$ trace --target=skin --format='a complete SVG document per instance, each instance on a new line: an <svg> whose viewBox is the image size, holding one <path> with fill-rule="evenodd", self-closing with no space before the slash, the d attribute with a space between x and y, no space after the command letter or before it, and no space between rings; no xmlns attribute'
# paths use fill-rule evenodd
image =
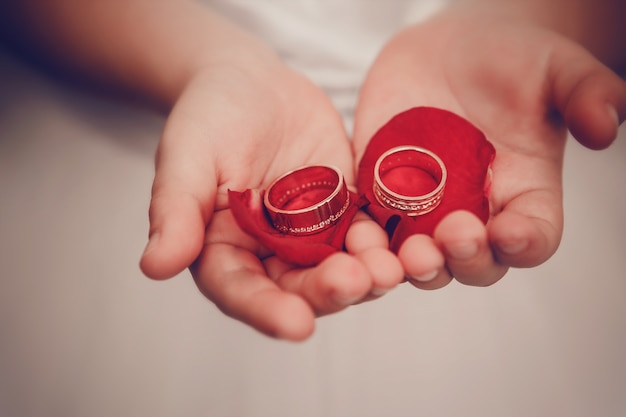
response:
<svg viewBox="0 0 626 417"><path fill-rule="evenodd" d="M506 10L476 11L466 3L445 11L428 22L405 29L387 44L372 67L363 88L356 116L354 147L358 159L376 129L392 116L411 106L430 105L451 110L476 124L496 147L497 156L492 167L493 182L490 196L491 216L486 226L468 212L451 213L439 224L433 236L411 236L400 248L398 256L411 283L419 288L432 289L443 287L453 279L468 285L481 286L491 285L504 276L509 267L533 267L546 261L557 250L563 230L561 170L568 128L582 144L593 149L601 149L610 145L617 133L618 122L626 118L626 86L623 80L578 44L554 30L538 25L534 19L535 10L513 14ZM617 63L618 55L604 51Z"/></svg>
<svg viewBox="0 0 626 417"><path fill-rule="evenodd" d="M170 278L189 268L200 291L226 314L249 325L269 336L296 341L308 338L314 330L316 317L342 310L349 305L376 298L400 283L404 275L399 261L387 248L387 237L375 223L360 214L349 233L358 244L347 245L347 253L337 253L311 269L285 264L239 229L228 207L227 190L264 189L279 175L303 165L326 164L341 168L348 186L354 189L353 154L340 116L323 92L302 76L287 68L270 48L206 8L191 1L128 1L90 2L67 0L43 2L25 0L4 5L4 38L51 69L101 87L115 88L117 92L145 99L168 112L168 119L157 150L151 203L149 241L139 264L146 276L158 280Z"/></svg>
<svg viewBox="0 0 626 417"><path fill-rule="evenodd" d="M193 81L177 102L168 121L157 155L157 168L150 211L151 225L150 243L142 258L141 267L148 276L159 279L171 276L192 263L191 271L201 291L225 313L275 337L298 340L308 337L313 330L315 316L336 312L369 296L391 288L401 281L402 270L398 260L386 249L387 243L381 230L370 220L359 227L368 244L330 257L314 268L296 268L281 261L238 228L228 206L227 189L266 188L272 180L285 172L305 164L332 164L345 171L347 184L353 184L351 149L339 117L326 97L305 79L282 66L270 72L275 79L259 82L257 72L250 74L247 69L205 75ZM207 114L214 114L219 123L207 123ZM380 263L391 266L385 269L374 269Z"/></svg>
<svg viewBox="0 0 626 417"><path fill-rule="evenodd" d="M603 47L612 37L610 31L591 31L585 7L597 2L579 0L558 6L558 2L513 1L507 2L465 1L421 25L407 28L391 39L374 64L363 88L357 111L353 149L343 128L341 119L324 94L308 80L284 66L272 50L211 11L190 1L124 1L88 2L75 0L25 1L0 5L4 39L49 67L150 101L169 113L157 153L151 203L149 241L140 263L143 273L154 279L167 279L189 268L200 291L226 314L270 336L291 340L304 340L314 332L315 317L340 311L348 306L381 296L408 276L415 286L427 289L441 288L454 278L469 285L489 285L501 278L509 267L530 267L547 260L556 250L562 232L561 171L567 127L584 144L594 149L608 146L615 136L618 122L626 116L626 93L623 81L579 45L586 46L611 65L620 65L621 54ZM382 229L363 214L358 214L346 238L347 252L335 254L313 268L298 268L284 263L237 227L227 204L227 189L265 188L277 176L305 164L332 164L341 168L350 187L354 187L354 169L371 135L393 115L419 104L448 108L476 123L496 146L498 155L493 168L492 217L486 226L467 212L451 213L438 227L433 237L417 235L408 239L396 255L387 250L388 241ZM573 19L556 19L556 11L566 6Z"/></svg>

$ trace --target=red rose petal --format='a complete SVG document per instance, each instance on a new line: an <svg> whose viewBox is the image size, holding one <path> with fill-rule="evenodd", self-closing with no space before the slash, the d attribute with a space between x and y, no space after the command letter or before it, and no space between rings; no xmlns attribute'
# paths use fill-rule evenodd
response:
<svg viewBox="0 0 626 417"><path fill-rule="evenodd" d="M495 154L495 149L482 132L465 119L449 111L430 107L415 107L395 116L374 135L367 147L359 166L357 189L370 203L365 210L391 235L391 249L397 251L404 240L414 234L432 234L438 223L449 213L456 210L467 210L475 214L486 224L489 217L489 204L487 196L490 183L487 180L488 171ZM373 195L374 166L380 155L392 148L403 145L419 146L428 149L438 155L446 166L448 176L442 201L434 211L420 216L410 217L401 211L380 206ZM385 184L401 190L404 184L393 184L394 178L385 178ZM422 187L433 190L432 182L428 183L428 178ZM411 183L412 190L417 186Z"/></svg>
<svg viewBox="0 0 626 417"><path fill-rule="evenodd" d="M350 204L342 216L336 221L334 225L317 233L304 236L297 236L281 233L273 227L263 204L263 191L249 189L243 192L229 191L229 202L232 213L242 230L254 237L283 261L302 267L313 266L319 263L328 256L343 249L345 238L353 217L366 202L350 191Z"/></svg>

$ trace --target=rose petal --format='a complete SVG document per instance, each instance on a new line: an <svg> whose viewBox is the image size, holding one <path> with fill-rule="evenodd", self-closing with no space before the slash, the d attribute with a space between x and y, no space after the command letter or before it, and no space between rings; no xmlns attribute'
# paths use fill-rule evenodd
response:
<svg viewBox="0 0 626 417"><path fill-rule="evenodd" d="M490 183L487 179L490 165L495 155L495 149L480 130L463 118L449 111L430 107L416 107L396 115L375 134L368 145L359 166L357 187L359 191L370 203L365 209L391 236L391 249L397 251L404 240L411 235L420 233L431 235L439 222L449 213L456 210L467 210L475 214L486 224L489 217L489 209L488 194ZM442 201L436 209L424 215L411 217L401 211L380 206L374 197L373 190L374 167L380 155L392 148L404 145L419 146L428 149L438 155L446 166L448 176Z"/></svg>
<svg viewBox="0 0 626 417"><path fill-rule="evenodd" d="M357 194L350 192L350 205L339 219L332 226L317 233L303 236L297 236L281 233L273 227L263 204L263 191L249 189L243 192L229 190L229 202L232 213L242 230L255 238L283 261L302 267L314 266L330 255L343 249L345 238L353 217L366 202L364 198L359 198Z"/></svg>

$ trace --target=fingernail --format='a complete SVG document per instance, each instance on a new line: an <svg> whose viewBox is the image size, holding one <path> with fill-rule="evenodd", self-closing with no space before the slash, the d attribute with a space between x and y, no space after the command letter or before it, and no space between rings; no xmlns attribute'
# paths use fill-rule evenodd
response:
<svg viewBox="0 0 626 417"><path fill-rule="evenodd" d="M617 111L612 105L608 105L607 108L611 118L613 119L615 126L618 126L619 128L620 123L619 116Z"/></svg>
<svg viewBox="0 0 626 417"><path fill-rule="evenodd" d="M159 233L154 233L154 234L150 236L149 240L145 248L142 256L145 256L151 252L155 248L156 248L159 237Z"/></svg>
<svg viewBox="0 0 626 417"><path fill-rule="evenodd" d="M446 247L447 251L451 257L455 258L459 260L466 260L470 259L475 256L478 252L478 245L474 242L461 242L459 243L452 244Z"/></svg>
<svg viewBox="0 0 626 417"><path fill-rule="evenodd" d="M516 255L524 251L528 246L528 242L525 240L521 240L519 241L515 241L503 243L498 244L498 248L504 253L510 255Z"/></svg>
<svg viewBox="0 0 626 417"><path fill-rule="evenodd" d="M438 276L439 272L438 270L435 270L429 273L417 276L408 276L408 279L419 282L427 282L432 280Z"/></svg>
<svg viewBox="0 0 626 417"><path fill-rule="evenodd" d="M343 306L349 306L354 304L361 300L363 297L363 295L353 296L355 295L349 295L333 294L331 297L333 301L336 305Z"/></svg>
<svg viewBox="0 0 626 417"><path fill-rule="evenodd" d="M373 288L370 292L371 295L375 297L380 297L386 294L389 290L390 289L382 288Z"/></svg>

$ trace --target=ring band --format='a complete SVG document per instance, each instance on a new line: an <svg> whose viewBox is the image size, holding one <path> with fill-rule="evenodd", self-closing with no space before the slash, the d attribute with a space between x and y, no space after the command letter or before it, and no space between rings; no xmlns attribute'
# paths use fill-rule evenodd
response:
<svg viewBox="0 0 626 417"><path fill-rule="evenodd" d="M305 235L317 233L331 226L341 217L348 207L350 202L349 193L343 175L337 168L328 166L315 165L302 167L287 173L275 180L268 188L264 196L264 203L275 229L283 233L294 235Z"/></svg>
<svg viewBox="0 0 626 417"><path fill-rule="evenodd" d="M373 189L376 200L383 206L405 212L409 216L416 216L423 215L432 211L440 204L443 196L447 175L447 170L442 160L434 153L426 149L415 146L400 146L391 149L382 154L375 164ZM389 180L390 175L397 181L392 190ZM424 183L430 187L424 193ZM415 183L421 181L421 185ZM419 176L417 171L421 171ZM387 182L383 181L387 177Z"/></svg>

